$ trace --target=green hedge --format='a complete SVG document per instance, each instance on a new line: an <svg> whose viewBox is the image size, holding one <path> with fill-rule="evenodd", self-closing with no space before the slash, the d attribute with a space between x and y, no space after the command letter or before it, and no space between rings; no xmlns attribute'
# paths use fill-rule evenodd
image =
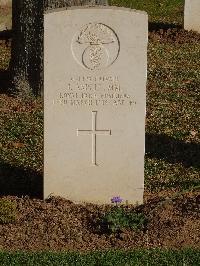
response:
<svg viewBox="0 0 200 266"><path fill-rule="evenodd" d="M67 253L45 252L34 253L18 252L14 253L2 252L0 254L0 265L3 266L44 266L49 266L47 265L56 266L72 265L79 266L88 266L93 265L97 266L99 265L112 266L116 265L129 266L133 265L136 266L168 266L195 266L200 265L200 250L191 249L179 250L167 250L152 249L148 250L136 250L127 252L123 251L89 252L91 253L66 252Z"/></svg>

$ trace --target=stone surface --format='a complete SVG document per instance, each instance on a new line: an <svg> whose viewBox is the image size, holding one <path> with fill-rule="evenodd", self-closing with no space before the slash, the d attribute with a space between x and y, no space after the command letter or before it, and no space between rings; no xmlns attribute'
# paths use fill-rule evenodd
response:
<svg viewBox="0 0 200 266"><path fill-rule="evenodd" d="M11 6L12 4L12 0L0 0L0 7L7 5L7 6Z"/></svg>
<svg viewBox="0 0 200 266"><path fill-rule="evenodd" d="M148 20L146 13L123 8L96 7L86 8L77 7L66 10L59 9L55 12L46 13L44 19L44 142L44 198L51 193L65 197L76 202L109 203L112 196L121 196L126 203L142 203L143 199L144 177L144 149L145 127L145 93L146 89Z"/></svg>
<svg viewBox="0 0 200 266"><path fill-rule="evenodd" d="M196 31L200 33L200 0L185 0L184 20L184 29L189 30L191 30Z"/></svg>
<svg viewBox="0 0 200 266"><path fill-rule="evenodd" d="M12 15L11 17L12 9L12 1L10 0L9 1L5 0L0 0L0 31L9 30L12 28Z"/></svg>

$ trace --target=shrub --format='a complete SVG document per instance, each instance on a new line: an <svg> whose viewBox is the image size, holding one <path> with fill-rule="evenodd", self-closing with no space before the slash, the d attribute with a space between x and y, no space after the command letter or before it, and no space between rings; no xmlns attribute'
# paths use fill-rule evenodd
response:
<svg viewBox="0 0 200 266"><path fill-rule="evenodd" d="M13 222L16 220L16 203L9 201L11 200L5 199L0 199L0 222L1 224L5 224Z"/></svg>

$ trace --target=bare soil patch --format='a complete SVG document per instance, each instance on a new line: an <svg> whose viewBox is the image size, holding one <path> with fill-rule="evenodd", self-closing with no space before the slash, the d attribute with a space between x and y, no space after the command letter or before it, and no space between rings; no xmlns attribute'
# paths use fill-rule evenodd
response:
<svg viewBox="0 0 200 266"><path fill-rule="evenodd" d="M115 249L124 249L126 250L141 247L148 248L152 247L173 248L178 249L186 247L191 247L200 248L200 216L199 212L200 202L200 192L190 192L173 199L166 199L167 192L160 194L146 194L145 199L145 204L140 206L133 206L125 207L130 210L144 213L148 219L147 225L144 229L139 231L123 230L117 234L109 234L97 228L96 221L105 214L105 212L111 208L110 206L100 206L89 204L84 205L72 203L71 201L58 197L51 197L45 201L36 199L11 197L6 197L17 204L17 218L14 223L4 224L0 224L0 248L3 250L25 250L29 251L42 250L77 250L81 251Z"/></svg>

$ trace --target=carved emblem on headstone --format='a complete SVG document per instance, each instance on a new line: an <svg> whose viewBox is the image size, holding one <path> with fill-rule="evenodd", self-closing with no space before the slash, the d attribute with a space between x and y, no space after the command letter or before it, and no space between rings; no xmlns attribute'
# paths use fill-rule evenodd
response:
<svg viewBox="0 0 200 266"><path fill-rule="evenodd" d="M117 36L115 32L109 27L103 24L99 23L89 23L82 28L79 32L74 35L72 42L72 52L74 57L78 63L87 68L91 70L96 70L105 68L111 65L117 59L119 52L119 41Z"/></svg>

